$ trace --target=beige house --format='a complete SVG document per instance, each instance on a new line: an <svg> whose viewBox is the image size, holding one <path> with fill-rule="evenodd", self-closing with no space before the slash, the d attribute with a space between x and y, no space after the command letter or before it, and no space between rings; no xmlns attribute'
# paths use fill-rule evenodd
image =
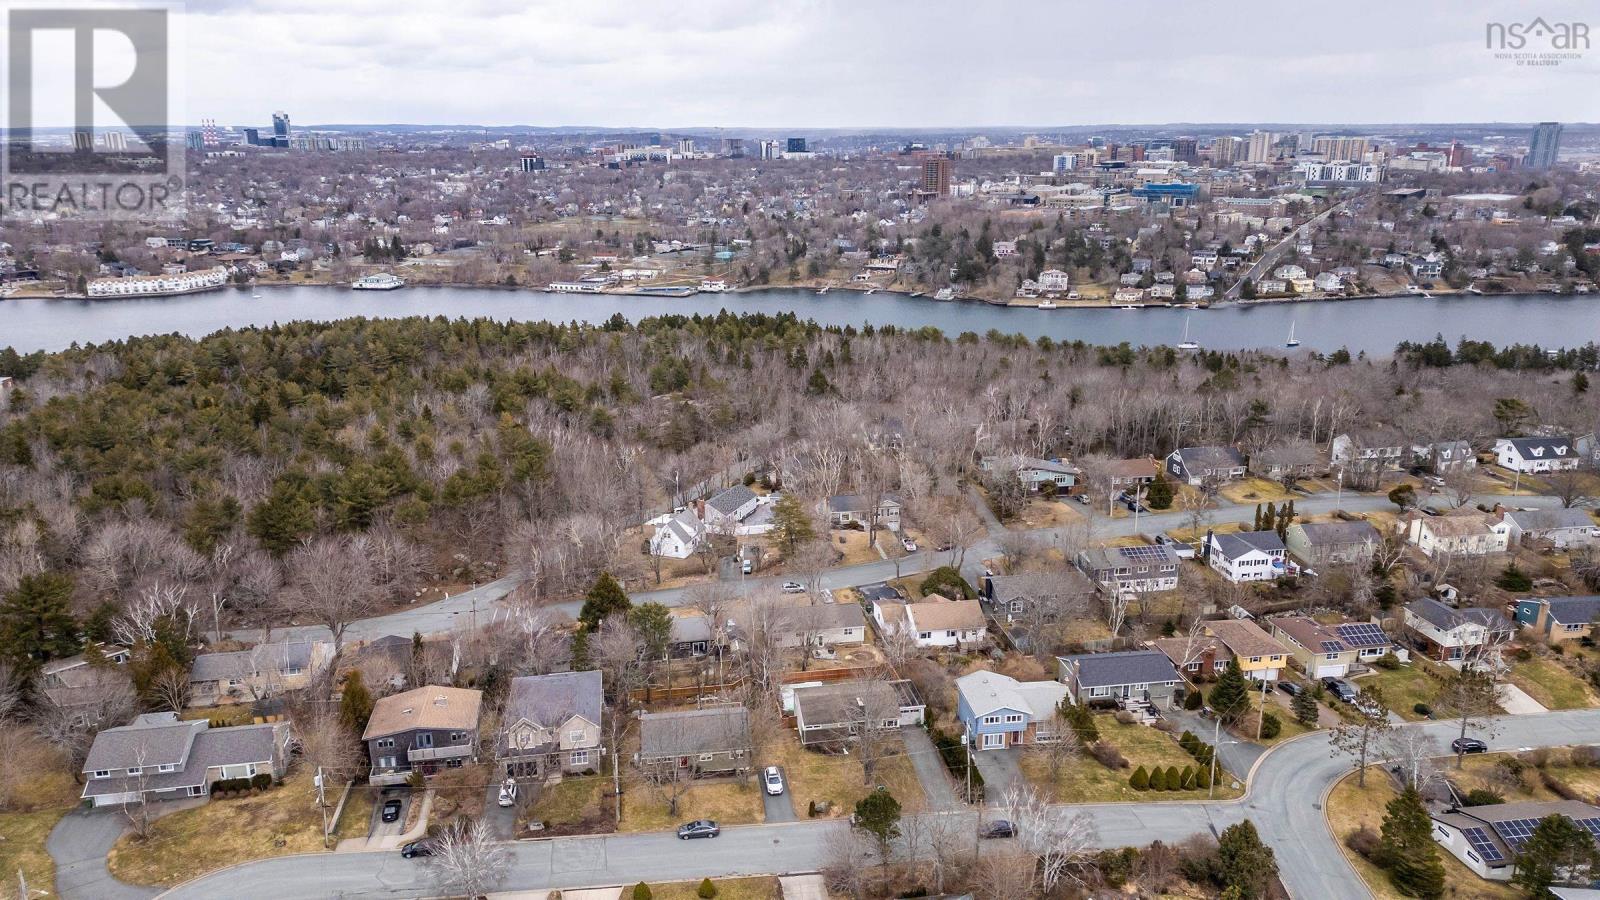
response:
<svg viewBox="0 0 1600 900"><path fill-rule="evenodd" d="M602 754L601 729L604 702L601 672L593 670L518 677L512 680L496 744L496 757L506 777L544 778L599 769Z"/></svg>
<svg viewBox="0 0 1600 900"><path fill-rule="evenodd" d="M1432 516L1414 511L1396 525L1422 554L1431 557L1444 554L1464 556L1479 556L1507 551L1509 543L1509 526L1499 517L1463 507L1442 515Z"/></svg>

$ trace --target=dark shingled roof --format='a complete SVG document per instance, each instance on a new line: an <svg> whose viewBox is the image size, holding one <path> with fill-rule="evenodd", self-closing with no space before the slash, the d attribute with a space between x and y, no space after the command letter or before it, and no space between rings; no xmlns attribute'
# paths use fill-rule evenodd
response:
<svg viewBox="0 0 1600 900"><path fill-rule="evenodd" d="M704 752L719 752L735 749L749 749L748 711L742 706L726 707L643 714L639 719L640 727L641 755L647 757L691 755Z"/></svg>
<svg viewBox="0 0 1600 900"><path fill-rule="evenodd" d="M1167 655L1157 650L1136 650L1102 653L1091 653L1060 657L1061 662L1076 672L1078 684L1084 688L1174 682L1180 680L1176 669Z"/></svg>
<svg viewBox="0 0 1600 900"><path fill-rule="evenodd" d="M735 485L719 492L706 501L708 505L724 515L731 515L750 501L755 499L756 495L747 487L743 485Z"/></svg>

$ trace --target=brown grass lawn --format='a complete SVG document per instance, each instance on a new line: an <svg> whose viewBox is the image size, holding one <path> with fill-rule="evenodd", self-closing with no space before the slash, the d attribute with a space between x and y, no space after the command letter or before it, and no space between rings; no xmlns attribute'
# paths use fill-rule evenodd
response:
<svg viewBox="0 0 1600 900"><path fill-rule="evenodd" d="M716 900L773 900L782 896L778 878L767 876L746 878L712 879L717 891ZM697 900L700 881L650 884L653 900ZM624 889L624 897L631 897L632 885Z"/></svg>
<svg viewBox="0 0 1600 900"><path fill-rule="evenodd" d="M351 790L335 830L334 837L335 841L353 838L363 838L367 836L370 828L372 812L380 787L357 783ZM330 804L337 804L336 794L330 793L328 797Z"/></svg>
<svg viewBox="0 0 1600 900"><path fill-rule="evenodd" d="M671 813L665 794L645 780L636 776L624 778L623 813L617 831L632 832L665 830L695 819L711 819L724 826L762 822L764 816L761 789L755 776L748 779L695 782L679 797L677 814Z"/></svg>
<svg viewBox="0 0 1600 900"><path fill-rule="evenodd" d="M829 541L834 550L844 555L836 565L846 566L878 561L882 559L877 550L867 543L868 537L865 531L857 531L849 529L841 529L829 531ZM885 540L884 535L894 536L885 530L880 530L879 541Z"/></svg>
<svg viewBox="0 0 1600 900"><path fill-rule="evenodd" d="M222 704L211 707L187 709L180 714L180 718L186 720L206 720L217 725L226 726L249 724L253 721L251 703L237 703L235 704Z"/></svg>
<svg viewBox="0 0 1600 900"><path fill-rule="evenodd" d="M81 788L68 773L65 761L53 747L34 737L30 731L16 728L6 748L7 764L18 766L16 782L8 782L4 807L0 807L0 884L6 884L6 892L15 886L18 869L24 873L31 888L54 892L55 866L45 847L46 839L59 820L77 803Z"/></svg>
<svg viewBox="0 0 1600 900"><path fill-rule="evenodd" d="M861 766L853 756L830 755L803 749L793 731L786 731L770 750L777 764L783 767L791 800L798 815L805 818L811 801L832 803L829 817L847 816L854 811L855 804L878 785L884 785L899 802L905 812L919 811L925 807L925 798L911 762L904 754L904 747L897 740L886 759L880 761L873 784L865 783Z"/></svg>
<svg viewBox="0 0 1600 900"><path fill-rule="evenodd" d="M1098 715L1096 721L1101 739L1113 743L1129 761L1130 768L1112 771L1086 754L1063 767L1058 779L1051 783L1047 760L1035 755L1024 753L1022 769L1029 782L1049 788L1051 798L1059 802L1080 803L1127 801L1148 802L1154 800L1202 800L1207 798L1207 790L1174 791L1157 793L1136 791L1129 784L1130 775L1142 765L1147 768L1176 766L1180 772L1187 766L1198 766L1198 762L1178 745L1175 738L1153 728L1140 725L1122 725L1109 715ZM1220 768L1215 794L1216 799L1226 799L1239 796L1241 792L1231 787L1231 780Z"/></svg>
<svg viewBox="0 0 1600 900"><path fill-rule="evenodd" d="M1080 520L1083 514L1070 508L1069 504L1082 507L1074 501L1063 501L1040 499L1031 499L1022 510L1017 518L1017 523L1026 528L1056 527Z"/></svg>
<svg viewBox="0 0 1600 900"><path fill-rule="evenodd" d="M1549 709L1570 709L1591 707L1600 703L1588 686L1558 661L1540 657L1513 664L1509 678L1511 682Z"/></svg>
<svg viewBox="0 0 1600 900"><path fill-rule="evenodd" d="M488 763L478 763L442 771L427 780L428 787L435 795L429 813L429 827L441 826L458 817L476 817L482 814L485 797L485 784L498 782L495 767ZM420 804L415 804L412 808L420 810Z"/></svg>
<svg viewBox="0 0 1600 900"><path fill-rule="evenodd" d="M1523 800L1554 801L1562 798L1544 786L1538 773L1530 769L1524 772L1520 784L1508 781L1499 768L1499 761L1513 754L1491 753L1470 755L1465 758L1461 769L1456 769L1453 759L1446 761L1447 774L1464 793L1479 788L1495 791L1509 802ZM1600 797L1600 769L1567 765L1564 750L1553 750L1550 762L1545 771L1574 789L1594 797Z"/></svg>
<svg viewBox="0 0 1600 900"><path fill-rule="evenodd" d="M1166 533L1173 539L1193 544L1203 540L1208 530L1218 534L1236 533L1245 530L1244 524L1229 522L1227 523L1216 523L1209 526L1202 525L1198 530L1182 527L1170 530Z"/></svg>
<svg viewBox="0 0 1600 900"><path fill-rule="evenodd" d="M1240 481L1227 483L1218 490L1222 497L1235 504L1275 502L1281 503L1301 496L1285 489L1281 483L1253 476Z"/></svg>
<svg viewBox="0 0 1600 900"><path fill-rule="evenodd" d="M214 801L199 807L170 814L152 823L148 837L141 840L130 834L122 837L108 855L109 870L120 880L142 885L171 885L223 867L250 860L323 850L321 813L316 806L310 773L300 772L291 776L285 783L257 796Z"/></svg>
<svg viewBox="0 0 1600 900"><path fill-rule="evenodd" d="M1365 788L1359 787L1354 773L1346 776L1329 795L1326 808L1327 819L1345 857L1363 878L1378 900L1400 900L1403 895L1396 891L1383 871L1344 846L1344 839L1365 824L1376 830L1380 829L1386 805L1397 794L1391 783L1377 767L1368 770ZM1443 862L1446 874L1445 897L1479 900L1513 900L1524 895L1508 886L1480 879L1453 856L1440 849L1439 855Z"/></svg>
<svg viewBox="0 0 1600 900"><path fill-rule="evenodd" d="M606 802L607 789L611 782L609 775L565 777L560 784L544 784L534 805L518 817L523 821L539 821L554 829L574 826L587 821L597 821L602 818L602 804Z"/></svg>
<svg viewBox="0 0 1600 900"><path fill-rule="evenodd" d="M1386 705L1394 712L1409 722L1425 718L1414 711L1415 704L1420 703L1433 707L1442 682L1423 671L1430 664L1413 658L1413 662L1394 670L1373 667L1374 674L1362 676L1350 681L1358 690L1370 686L1375 686L1381 690Z"/></svg>

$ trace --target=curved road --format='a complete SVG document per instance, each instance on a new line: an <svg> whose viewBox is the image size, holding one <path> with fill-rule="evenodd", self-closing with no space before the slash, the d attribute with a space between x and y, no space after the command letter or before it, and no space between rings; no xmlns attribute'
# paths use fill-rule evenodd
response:
<svg viewBox="0 0 1600 900"><path fill-rule="evenodd" d="M1094 824L1099 845L1109 847L1144 845L1156 839L1175 843L1197 833L1215 833L1248 817L1275 851L1283 878L1292 896L1312 900L1370 897L1370 892L1346 861L1325 824L1321 805L1326 792L1353 767L1347 757L1332 755L1325 732L1283 743L1265 754L1255 768L1245 799L1211 803L1140 803L1061 806L1063 814L1087 815ZM513 865L502 890L547 889L819 870L828 861L828 834L846 827L841 820L733 827L689 852L670 832L566 838L513 844ZM205 898L225 896L239 900L281 900L305 897L419 897L433 894L427 869L390 851L315 855L258 861L216 872L162 894L166 898ZM1491 747L1496 750L1592 743L1600 730L1600 710L1577 710L1499 719ZM1449 722L1402 726L1423 729L1437 736L1442 750L1453 731ZM949 814L972 822L975 813L964 811Z"/></svg>

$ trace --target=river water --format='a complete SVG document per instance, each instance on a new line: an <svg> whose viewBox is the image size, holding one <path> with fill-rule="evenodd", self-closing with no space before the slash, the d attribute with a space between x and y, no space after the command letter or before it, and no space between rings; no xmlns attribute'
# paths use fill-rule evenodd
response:
<svg viewBox="0 0 1600 900"><path fill-rule="evenodd" d="M115 300L13 299L0 301L0 345L27 352L157 333L177 332L198 337L223 328L351 317L398 317L418 315L599 322L619 312L630 320L667 313L789 312L830 325L936 326L952 337L964 331L1017 333L1098 344L1171 345L1182 340L1187 321L1189 337L1210 350L1283 347L1292 325L1303 349L1387 354L1402 340L1425 341L1441 333L1452 345L1462 336L1502 345L1519 342L1556 349L1600 340L1600 296L1521 295L1430 299L1414 297L1231 306L1205 310L1036 309L995 307L975 302L946 302L882 293L872 295L836 290L820 296L807 289L781 289L675 298L553 293L473 287L411 287L389 292L360 292L324 286L267 287L256 300L246 288L177 297Z"/></svg>

